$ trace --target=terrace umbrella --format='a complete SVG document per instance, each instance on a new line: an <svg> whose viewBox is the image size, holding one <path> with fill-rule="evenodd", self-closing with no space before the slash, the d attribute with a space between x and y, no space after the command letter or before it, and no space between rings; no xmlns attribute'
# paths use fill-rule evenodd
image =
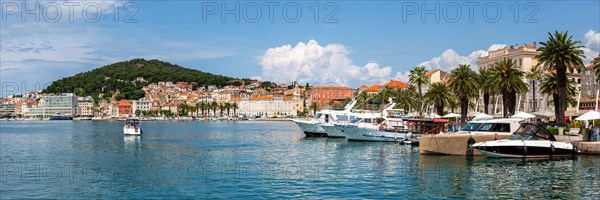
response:
<svg viewBox="0 0 600 200"><path fill-rule="evenodd" d="M478 112L473 112L471 113L470 113L466 116L469 117L474 117L482 113Z"/></svg>
<svg viewBox="0 0 600 200"><path fill-rule="evenodd" d="M441 116L434 113L433 113L429 115L428 116L428 117L433 118L443 118Z"/></svg>
<svg viewBox="0 0 600 200"><path fill-rule="evenodd" d="M592 110L576 118L575 120L581 121L592 120L600 119L600 112L594 111Z"/></svg>
<svg viewBox="0 0 600 200"><path fill-rule="evenodd" d="M479 120L483 120L492 119L493 117L484 113L479 113L479 114L475 116L472 120L476 121Z"/></svg>
<svg viewBox="0 0 600 200"><path fill-rule="evenodd" d="M460 114L450 113L448 114L447 114L441 117L444 118L457 118L462 116Z"/></svg>
<svg viewBox="0 0 600 200"><path fill-rule="evenodd" d="M516 118L529 119L537 117L535 115L523 112L520 112L516 114L510 117L512 118Z"/></svg>

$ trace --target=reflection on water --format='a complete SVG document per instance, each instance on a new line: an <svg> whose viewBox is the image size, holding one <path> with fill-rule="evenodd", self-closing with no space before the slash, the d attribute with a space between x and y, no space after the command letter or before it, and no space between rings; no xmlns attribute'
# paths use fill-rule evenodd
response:
<svg viewBox="0 0 600 200"><path fill-rule="evenodd" d="M171 198L365 198L412 198L503 199L523 198L540 199L571 198L575 199L600 196L600 157L580 155L577 159L548 160L488 159L481 157L437 156L420 155L418 147L391 143L351 142L337 138L306 138L293 123L277 122L141 122L145 132L143 136L123 136L121 123L111 122L81 121L47 122L0 122L0 155L2 178L0 182L1 198L114 198L126 196L136 198L162 197Z"/></svg>
<svg viewBox="0 0 600 200"><path fill-rule="evenodd" d="M141 146L141 136L129 135L124 135L124 145L125 149L133 149L140 148Z"/></svg>

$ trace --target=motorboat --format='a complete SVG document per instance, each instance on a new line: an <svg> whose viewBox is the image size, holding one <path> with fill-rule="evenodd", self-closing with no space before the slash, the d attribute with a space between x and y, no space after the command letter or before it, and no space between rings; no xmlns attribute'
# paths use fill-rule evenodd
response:
<svg viewBox="0 0 600 200"><path fill-rule="evenodd" d="M406 131L406 127L403 123L401 119L397 118L390 118L382 117L371 115L360 115L353 123L346 125L335 125L336 128L345 135L346 138L350 141L361 141L384 142L396 142L404 140L404 139L409 132Z"/></svg>
<svg viewBox="0 0 600 200"><path fill-rule="evenodd" d="M557 157L567 157L576 155L578 152L576 148L573 144L565 142L558 142L550 132L540 124L527 123L523 123L518 130L517 130L507 139L492 141L479 142L472 145L472 147L478 150L482 154L488 157L501 158L534 158Z"/></svg>
<svg viewBox="0 0 600 200"><path fill-rule="evenodd" d="M356 100L354 100L345 106L344 110L322 110L316 113L315 117L311 120L301 120L297 119L291 120L305 133L307 137L344 137L344 134L335 134L338 132L333 132L333 126L335 123L339 123L343 124L355 119L357 114L357 113L350 112L356 103ZM328 129L332 133L328 133L322 126L329 126Z"/></svg>
<svg viewBox="0 0 600 200"><path fill-rule="evenodd" d="M427 134L419 138L419 149L421 154L457 155L461 156L472 155L482 155L477 151L474 150L469 146L475 143L480 142L497 140L509 138L520 126L520 122L524 119L516 118L500 118L481 121L470 121L457 133L440 132L443 134Z"/></svg>
<svg viewBox="0 0 600 200"><path fill-rule="evenodd" d="M140 135L140 137L143 133L139 123L139 119L126 119L123 130L124 131L124 135Z"/></svg>
<svg viewBox="0 0 600 200"><path fill-rule="evenodd" d="M71 116L64 115L62 114L57 112L55 113L54 114L50 116L49 120L71 120L74 118Z"/></svg>

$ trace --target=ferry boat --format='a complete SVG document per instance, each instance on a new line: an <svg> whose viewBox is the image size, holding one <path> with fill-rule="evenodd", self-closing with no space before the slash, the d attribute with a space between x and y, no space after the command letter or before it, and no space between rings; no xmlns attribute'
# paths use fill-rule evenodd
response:
<svg viewBox="0 0 600 200"><path fill-rule="evenodd" d="M139 124L139 120L137 119L126 119L123 130L124 131L124 135L142 135L143 133L143 132Z"/></svg>
<svg viewBox="0 0 600 200"><path fill-rule="evenodd" d="M579 152L573 144L565 142L558 142L553 135L549 133L549 131L539 124L525 123L507 139L492 141L479 142L472 145L483 155L487 157L504 158L533 158L556 157L568 157L573 156Z"/></svg>
<svg viewBox="0 0 600 200"><path fill-rule="evenodd" d="M471 146L478 142L498 140L508 138L520 127L520 123L524 119L516 118L501 118L482 121L469 121L459 132L448 134L441 132L444 134L437 134L425 135L419 138L419 148L421 154L459 155L465 156L468 155L483 155L479 152L474 150Z"/></svg>
<svg viewBox="0 0 600 200"><path fill-rule="evenodd" d="M51 116L50 116L49 120L71 120L74 118L71 116L61 115L63 114L56 112L58 113L55 113Z"/></svg>

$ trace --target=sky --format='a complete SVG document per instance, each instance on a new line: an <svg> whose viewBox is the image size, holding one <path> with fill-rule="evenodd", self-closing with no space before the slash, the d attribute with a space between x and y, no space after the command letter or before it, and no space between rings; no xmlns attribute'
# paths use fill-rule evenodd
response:
<svg viewBox="0 0 600 200"><path fill-rule="evenodd" d="M488 55L487 51L514 45L537 43L548 40L548 32L568 31L574 40L582 41L586 65L600 52L600 1L346 1L236 1L156 0L125 1L117 0L85 1L55 1L1 0L0 5L0 77L2 85L0 95L4 96L42 89L52 81L113 63L137 58L158 59L186 67L237 78L251 78L286 83L297 81L314 85L343 85L352 87L382 83L394 79L407 81L407 71L421 64L430 70L441 69L449 72L460 64L469 64L475 70L477 57Z"/></svg>

